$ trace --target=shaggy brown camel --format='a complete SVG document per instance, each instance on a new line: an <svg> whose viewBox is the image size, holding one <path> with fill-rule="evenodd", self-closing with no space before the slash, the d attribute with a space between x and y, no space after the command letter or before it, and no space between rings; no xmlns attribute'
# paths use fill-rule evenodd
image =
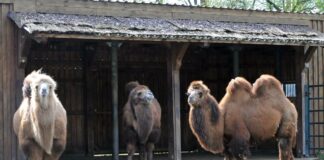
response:
<svg viewBox="0 0 324 160"><path fill-rule="evenodd" d="M18 136L19 146L27 158L33 160L57 160L63 152L65 148L66 142L66 131L67 121L66 112L54 91L55 91L56 87L56 83L49 75L37 73L30 79L31 97L26 96L18 109L15 114L13 122L16 135ZM25 81L29 80L30 77L27 76Z"/></svg>
<svg viewBox="0 0 324 160"><path fill-rule="evenodd" d="M145 159L152 160L153 156L154 144L158 142L160 136L161 122L161 110L160 105L156 99L154 98L153 94L147 86L141 85L137 82L129 82L126 86L126 92L129 96L128 95L128 100L123 109L123 128L125 135L125 139L127 146L128 156L128 160L132 160L137 146L140 151L140 158L141 160Z"/></svg>
<svg viewBox="0 0 324 160"><path fill-rule="evenodd" d="M248 81L241 77L237 77L230 82L226 89L226 93L218 106L216 101L211 102L213 98L209 93L209 88L200 81L196 81L192 82L188 89L188 102L190 106L190 111L189 122L194 134L203 148L214 153L219 153L224 151L225 155L225 159L244 159L250 154L249 145L251 141L263 141L275 137L278 139L279 151L279 159L286 160L293 159L292 148L294 146L297 129L297 112L294 105L287 99L282 89L279 81L270 75L262 75L255 83L253 87ZM196 119L204 119L199 121ZM214 125L212 123L214 118Z"/></svg>

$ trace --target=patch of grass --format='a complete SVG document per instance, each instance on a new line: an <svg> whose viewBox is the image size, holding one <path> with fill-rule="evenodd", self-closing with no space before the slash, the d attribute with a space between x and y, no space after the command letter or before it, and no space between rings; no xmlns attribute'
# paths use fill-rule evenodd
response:
<svg viewBox="0 0 324 160"><path fill-rule="evenodd" d="M318 151L317 156L319 159L320 160L324 160L324 151Z"/></svg>

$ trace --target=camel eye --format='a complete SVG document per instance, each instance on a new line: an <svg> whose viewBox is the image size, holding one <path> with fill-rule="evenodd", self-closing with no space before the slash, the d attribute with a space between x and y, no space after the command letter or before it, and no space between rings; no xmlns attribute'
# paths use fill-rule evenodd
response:
<svg viewBox="0 0 324 160"><path fill-rule="evenodd" d="M38 85L36 85L35 88L38 89Z"/></svg>
<svg viewBox="0 0 324 160"><path fill-rule="evenodd" d="M198 93L200 98L202 98L203 95L202 92L200 92Z"/></svg>
<svg viewBox="0 0 324 160"><path fill-rule="evenodd" d="M52 89L52 86L50 84L49 89Z"/></svg>
<svg viewBox="0 0 324 160"><path fill-rule="evenodd" d="M141 96L142 94L142 92L138 92L137 95L137 96Z"/></svg>

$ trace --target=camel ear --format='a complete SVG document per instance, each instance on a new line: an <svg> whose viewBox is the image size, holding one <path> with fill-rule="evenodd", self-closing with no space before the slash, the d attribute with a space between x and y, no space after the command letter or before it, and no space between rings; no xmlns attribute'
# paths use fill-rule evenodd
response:
<svg viewBox="0 0 324 160"><path fill-rule="evenodd" d="M128 96L133 89L140 85L138 81L130 81L132 82L128 82L125 86L125 92L127 96Z"/></svg>
<svg viewBox="0 0 324 160"><path fill-rule="evenodd" d="M209 88L205 88L203 92L205 93L203 94L209 94L210 93L210 89Z"/></svg>
<svg viewBox="0 0 324 160"><path fill-rule="evenodd" d="M36 71L36 73L41 74L42 72L43 67L42 69L42 67Z"/></svg>

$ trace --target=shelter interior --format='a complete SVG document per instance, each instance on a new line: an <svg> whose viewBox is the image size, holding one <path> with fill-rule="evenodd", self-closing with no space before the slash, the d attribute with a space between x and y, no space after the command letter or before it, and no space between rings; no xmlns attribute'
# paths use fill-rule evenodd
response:
<svg viewBox="0 0 324 160"><path fill-rule="evenodd" d="M50 39L45 43L32 42L25 68L25 74L37 69L41 68L58 82L58 88L57 93L68 113L68 139L65 154L79 154L83 155L108 153L112 153L112 121L111 82L110 47L105 41L89 41L62 39ZM296 95L296 48L291 46L255 45L247 45L191 43L183 59L180 72L181 122L181 135L182 151L202 151L198 144L189 127L188 120L189 107L186 100L186 90L191 80L203 80L219 102L225 92L225 88L230 80L236 75L243 76L252 83L262 74L270 74L275 76L288 87L284 87L288 97L294 102ZM124 85L129 81L136 80L143 84L149 86L160 103L162 108L162 131L161 138L156 147L157 152L168 151L168 121L167 96L169 87L167 85L167 56L168 48L164 43L150 42L136 42L124 41L118 51L118 94L120 142L120 149L123 153L125 149L121 127L122 108L128 97L124 92ZM271 141L260 146L255 150L262 149L274 151L277 146Z"/></svg>

